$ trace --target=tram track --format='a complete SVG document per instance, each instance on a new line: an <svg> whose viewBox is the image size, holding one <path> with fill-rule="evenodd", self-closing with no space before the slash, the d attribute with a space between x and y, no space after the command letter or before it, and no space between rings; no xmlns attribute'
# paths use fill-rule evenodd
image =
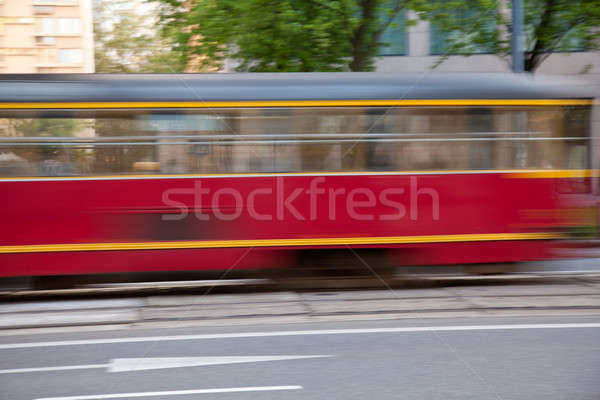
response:
<svg viewBox="0 0 600 400"><path fill-rule="evenodd" d="M283 290L300 291L323 290L378 290L431 288L463 286L528 285L549 283L582 282L600 280L600 271L550 271L507 274L485 275L433 274L400 274L390 279L374 275L346 277L295 277L279 279L214 279L158 281L112 283L108 282L76 285L70 288L37 290L29 288L0 287L0 302L64 299L104 298L109 297L186 294L195 295L277 292Z"/></svg>
<svg viewBox="0 0 600 400"><path fill-rule="evenodd" d="M219 286L188 282L163 282L150 289L143 285L84 288L71 289L70 296L61 291L32 294L24 291L2 292L0 308L0 332L46 328L54 329L96 327L137 327L246 324L268 323L285 323L330 320L383 319L426 317L451 317L517 315L600 315L600 273L557 274L515 274L499 277L423 276L397 279L385 288L364 287L347 290L348 280L328 280L329 287L319 289L311 282L313 288L291 287L264 281L251 281L261 290L243 291L244 283L238 280L229 284L225 281ZM331 286L333 282L347 284L344 291ZM81 295L87 290L95 290L96 297ZM356 283L366 280L355 277ZM210 286L215 289L205 294Z"/></svg>

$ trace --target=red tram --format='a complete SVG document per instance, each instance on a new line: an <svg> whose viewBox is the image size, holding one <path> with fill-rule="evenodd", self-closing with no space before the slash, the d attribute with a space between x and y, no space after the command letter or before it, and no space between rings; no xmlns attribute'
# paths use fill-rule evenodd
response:
<svg viewBox="0 0 600 400"><path fill-rule="evenodd" d="M504 74L438 74L314 73L307 74L105 75L6 75L0 78L0 206L3 214L0 235L0 276L33 276L148 271L216 269L255 269L296 266L306 254L324 256L347 251L367 262L373 253L394 265L503 263L550 258L557 241L574 230L591 227L595 223L581 206L597 190L593 168L591 122L593 96L573 83Z"/></svg>

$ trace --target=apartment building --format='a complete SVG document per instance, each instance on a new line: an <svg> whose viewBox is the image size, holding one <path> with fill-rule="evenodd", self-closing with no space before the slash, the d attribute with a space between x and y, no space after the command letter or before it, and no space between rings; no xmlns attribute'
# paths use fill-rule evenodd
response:
<svg viewBox="0 0 600 400"><path fill-rule="evenodd" d="M92 0L0 0L0 73L94 73L94 57L92 15Z"/></svg>

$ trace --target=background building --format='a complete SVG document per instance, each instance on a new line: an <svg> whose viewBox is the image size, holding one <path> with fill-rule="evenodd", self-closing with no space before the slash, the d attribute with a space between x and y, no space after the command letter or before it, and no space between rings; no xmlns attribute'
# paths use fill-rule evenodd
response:
<svg viewBox="0 0 600 400"><path fill-rule="evenodd" d="M389 45L380 48L375 70L383 72L421 72L429 70L438 63L443 55L448 57L432 70L438 72L510 72L510 59L504 59L482 46L470 48L471 55L467 56L445 52L446 41L452 33L442 31L434 23L427 21L421 21L404 29L401 20L398 28L387 30L381 40ZM600 87L600 51L587 51L584 43L573 40L565 43L564 51L552 53L540 66L536 73L542 74L578 76L587 80ZM416 15L411 15L411 19L417 19Z"/></svg>
<svg viewBox="0 0 600 400"><path fill-rule="evenodd" d="M94 57L91 0L0 0L0 73L94 73Z"/></svg>

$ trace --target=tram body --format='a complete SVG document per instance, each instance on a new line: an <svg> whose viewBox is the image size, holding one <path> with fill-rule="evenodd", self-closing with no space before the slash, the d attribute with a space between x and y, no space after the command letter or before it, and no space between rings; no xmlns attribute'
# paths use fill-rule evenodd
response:
<svg viewBox="0 0 600 400"><path fill-rule="evenodd" d="M118 76L88 75L10 75L0 78L0 204L2 216L0 235L0 276L34 276L152 271L259 269L297 266L304 253L347 252L361 258L361 251L382 254L392 265L424 265L503 263L552 258L558 242L573 230L594 227L594 218L582 204L593 204L596 174L592 168L591 123L593 96L573 84L500 74L407 75L366 73L354 74L319 74L154 75Z"/></svg>

